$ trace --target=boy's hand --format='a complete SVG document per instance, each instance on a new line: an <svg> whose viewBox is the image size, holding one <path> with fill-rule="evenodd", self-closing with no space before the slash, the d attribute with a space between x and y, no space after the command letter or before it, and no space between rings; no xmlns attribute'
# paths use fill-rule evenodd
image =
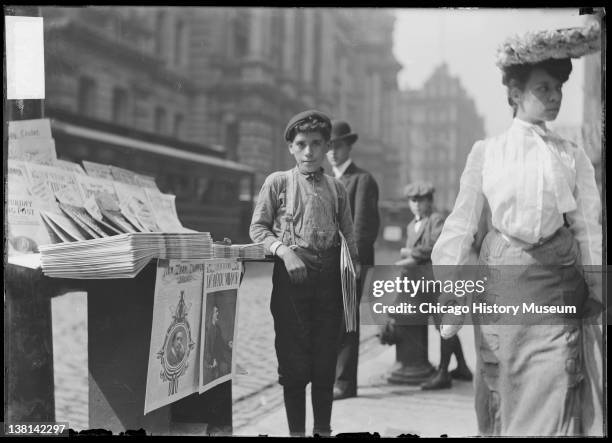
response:
<svg viewBox="0 0 612 443"><path fill-rule="evenodd" d="M290 281L295 284L300 283L306 280L307 274L307 269L303 261L297 256L293 250L286 246L282 244L278 249L276 253L282 259L284 263L290 278Z"/></svg>

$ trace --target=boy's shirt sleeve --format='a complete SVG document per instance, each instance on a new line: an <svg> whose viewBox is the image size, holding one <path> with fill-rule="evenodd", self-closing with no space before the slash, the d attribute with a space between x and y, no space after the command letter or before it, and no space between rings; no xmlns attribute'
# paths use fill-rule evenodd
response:
<svg viewBox="0 0 612 443"><path fill-rule="evenodd" d="M356 243L352 218L347 191L343 185L338 181L336 186L339 198L339 227L345 238L350 252L351 258L354 264L359 263L359 258Z"/></svg>
<svg viewBox="0 0 612 443"><path fill-rule="evenodd" d="M270 248L279 240L273 231L274 223L277 211L278 181L275 174L268 176L261 188L254 210L249 231L250 237L253 242L263 242L266 250L271 252Z"/></svg>

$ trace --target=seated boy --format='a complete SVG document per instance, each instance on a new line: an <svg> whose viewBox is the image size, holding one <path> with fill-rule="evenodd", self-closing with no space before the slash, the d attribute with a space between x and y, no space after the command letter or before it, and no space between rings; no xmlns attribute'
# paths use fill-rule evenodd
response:
<svg viewBox="0 0 612 443"><path fill-rule="evenodd" d="M341 335L343 308L340 269L340 230L345 237L354 263L358 268L351 213L345 188L339 181L323 173L322 163L329 148L331 121L323 112L310 110L294 116L286 127L285 136L289 151L296 159L296 167L290 170L272 173L264 182L255 207L250 229L251 240L262 243L277 257L274 266L271 305L275 331L275 345L278 362L279 382L283 387L285 404L290 434L294 436L305 436L305 387L311 381L314 424L313 434L330 435L330 426L337 351Z"/></svg>

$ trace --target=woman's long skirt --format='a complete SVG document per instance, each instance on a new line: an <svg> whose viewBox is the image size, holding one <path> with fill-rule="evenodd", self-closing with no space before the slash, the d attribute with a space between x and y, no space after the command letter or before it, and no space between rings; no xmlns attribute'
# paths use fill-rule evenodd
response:
<svg viewBox="0 0 612 443"><path fill-rule="evenodd" d="M473 315L477 357L477 368L475 376L475 397L479 431L483 435L522 436L574 436L592 432L594 421L601 419L592 408L593 399L588 396L594 391L587 388L589 370L585 366L584 339L593 340L591 327L583 324L580 310L589 294L580 269L580 252L574 237L568 229L562 227L553 238L541 245L527 250L493 230L486 237L481 248L480 259L487 276L487 289L483 295L475 296L471 302L521 307L518 314L493 314ZM528 312L546 306L575 306L578 314L541 314Z"/></svg>

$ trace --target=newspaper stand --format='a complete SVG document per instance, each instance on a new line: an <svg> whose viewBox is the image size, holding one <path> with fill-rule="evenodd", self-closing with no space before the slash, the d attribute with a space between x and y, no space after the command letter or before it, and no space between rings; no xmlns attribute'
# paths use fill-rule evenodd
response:
<svg viewBox="0 0 612 443"><path fill-rule="evenodd" d="M225 382L202 394L194 394L144 415L144 404L149 352L156 267L154 260L133 279L91 280L60 279L45 277L40 270L8 264L5 269L5 423L55 422L51 298L73 291L86 291L88 299L89 428L109 430L116 434L130 430L144 429L148 434L232 435L232 400L231 381Z"/></svg>

